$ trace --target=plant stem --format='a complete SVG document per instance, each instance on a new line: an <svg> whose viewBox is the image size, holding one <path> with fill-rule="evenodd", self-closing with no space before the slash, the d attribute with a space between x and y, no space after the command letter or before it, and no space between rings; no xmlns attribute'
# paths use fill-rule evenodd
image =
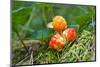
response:
<svg viewBox="0 0 100 67"><path fill-rule="evenodd" d="M15 31L19 39L27 52L29 53L29 52L26 46L20 36L19 32L17 30Z"/></svg>

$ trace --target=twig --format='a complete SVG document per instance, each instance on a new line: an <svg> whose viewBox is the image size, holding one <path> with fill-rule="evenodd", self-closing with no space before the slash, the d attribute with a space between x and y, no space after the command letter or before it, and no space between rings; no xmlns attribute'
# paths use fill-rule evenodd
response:
<svg viewBox="0 0 100 67"><path fill-rule="evenodd" d="M42 53L40 53L40 55L35 59L34 59L33 63L34 62L39 59L42 55Z"/></svg>
<svg viewBox="0 0 100 67"><path fill-rule="evenodd" d="M33 52L32 50L30 57L30 63L33 64Z"/></svg>
<svg viewBox="0 0 100 67"><path fill-rule="evenodd" d="M27 52L29 53L29 52L26 46L20 36L18 31L17 30L15 31L19 39Z"/></svg>
<svg viewBox="0 0 100 67"><path fill-rule="evenodd" d="M22 60L15 65L19 65L27 59L30 57L28 56L26 57Z"/></svg>

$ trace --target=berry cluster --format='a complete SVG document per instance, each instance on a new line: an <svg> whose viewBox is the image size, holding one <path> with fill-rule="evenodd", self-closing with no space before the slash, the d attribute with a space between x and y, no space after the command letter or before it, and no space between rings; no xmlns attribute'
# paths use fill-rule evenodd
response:
<svg viewBox="0 0 100 67"><path fill-rule="evenodd" d="M57 51L61 51L63 49L64 45L66 42L67 41L73 41L71 40L75 39L76 35L76 30L73 28L67 28L67 23L65 19L61 16L58 16L54 17L54 18L52 22L52 25L54 30L58 32L52 36L50 41L49 44L52 49L56 49ZM61 33L63 34L60 34Z"/></svg>

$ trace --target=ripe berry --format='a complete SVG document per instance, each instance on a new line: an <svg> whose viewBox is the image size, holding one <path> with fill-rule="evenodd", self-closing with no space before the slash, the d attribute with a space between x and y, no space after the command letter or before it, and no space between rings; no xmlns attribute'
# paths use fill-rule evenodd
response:
<svg viewBox="0 0 100 67"><path fill-rule="evenodd" d="M63 30L67 27L67 23L63 17L61 16L58 16L54 17L54 18L52 22L52 25L54 29L58 32L61 32Z"/></svg>
<svg viewBox="0 0 100 67"><path fill-rule="evenodd" d="M55 50L61 51L65 43L63 37L59 34L58 33L52 36L50 41L49 44L52 49L57 49Z"/></svg>
<svg viewBox="0 0 100 67"><path fill-rule="evenodd" d="M69 41L74 39L76 36L76 30L73 28L68 28L63 32L63 37L64 35L65 39Z"/></svg>

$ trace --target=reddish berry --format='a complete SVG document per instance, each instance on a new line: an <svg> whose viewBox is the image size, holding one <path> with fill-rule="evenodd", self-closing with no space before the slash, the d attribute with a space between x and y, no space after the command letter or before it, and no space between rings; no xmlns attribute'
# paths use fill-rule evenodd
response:
<svg viewBox="0 0 100 67"><path fill-rule="evenodd" d="M63 33L63 35L67 41L68 39L69 41L74 39L76 36L76 30L73 28L67 28Z"/></svg>
<svg viewBox="0 0 100 67"><path fill-rule="evenodd" d="M62 50L62 49L64 45L64 41L63 37L59 34L58 33L54 35L51 37L51 39L49 43L50 47L59 51Z"/></svg>

